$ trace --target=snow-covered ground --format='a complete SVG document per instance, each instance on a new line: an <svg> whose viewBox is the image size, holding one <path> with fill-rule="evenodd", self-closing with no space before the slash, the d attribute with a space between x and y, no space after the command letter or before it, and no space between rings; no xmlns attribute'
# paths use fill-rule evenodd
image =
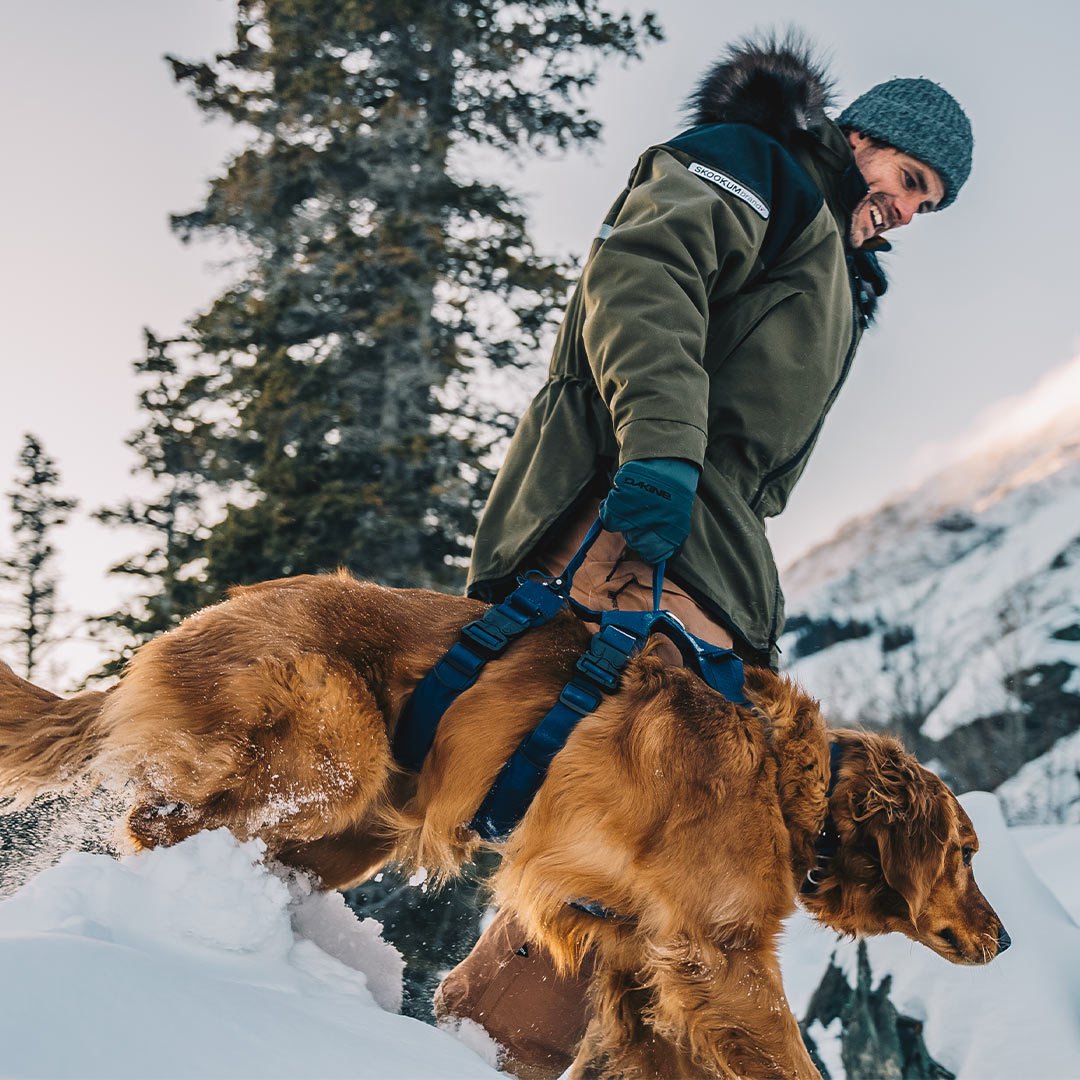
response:
<svg viewBox="0 0 1080 1080"><path fill-rule="evenodd" d="M177 846L115 860L105 855L71 853L0 905L0 1076L24 1078L356 1078L417 1080L498 1076L473 1050L432 1027L400 1015L402 960L379 936L379 923L357 920L338 894L314 893L303 878L280 876L263 865L259 843L238 844L228 832L201 833Z"/></svg>
<svg viewBox="0 0 1080 1080"><path fill-rule="evenodd" d="M34 877L0 907L0 1076L26 1078L341 1077L422 1080L494 1077L492 1047L475 1031L467 1046L440 1031L399 1015L402 960L378 935L378 923L357 920L337 894L313 893L305 880L264 866L259 843L238 844L226 831L200 834L175 847L120 859L76 852ZM902 1012L925 1019L925 1039L932 1055L965 1080L1075 1080L1080 1074L1080 826L1006 829L995 797L977 793L962 799L981 836L976 877L1013 936L1013 948L986 968L958 968L898 936L872 940L869 950L875 981L893 974L893 1001ZM783 943L782 963L791 1004L800 1016L833 951L846 971L854 967L855 947L796 915ZM815 1031L827 1060L839 1060L827 1036Z"/></svg>

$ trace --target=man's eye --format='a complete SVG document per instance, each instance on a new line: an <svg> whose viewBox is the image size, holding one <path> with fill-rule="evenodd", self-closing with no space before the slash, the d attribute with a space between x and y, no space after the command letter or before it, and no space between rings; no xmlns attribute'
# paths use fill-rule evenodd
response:
<svg viewBox="0 0 1080 1080"><path fill-rule="evenodd" d="M964 866L970 865L974 854L974 848L970 846L964 846L961 853Z"/></svg>
<svg viewBox="0 0 1080 1080"><path fill-rule="evenodd" d="M903 174L905 187L912 189L916 186L914 179L910 173L904 170Z"/></svg>

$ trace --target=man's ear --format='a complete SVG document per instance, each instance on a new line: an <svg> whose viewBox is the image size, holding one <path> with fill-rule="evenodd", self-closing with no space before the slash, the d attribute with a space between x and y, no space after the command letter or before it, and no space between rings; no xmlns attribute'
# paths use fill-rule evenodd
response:
<svg viewBox="0 0 1080 1080"><path fill-rule="evenodd" d="M848 141L853 150L858 150L861 145L867 141L866 136L856 130L852 130L847 133Z"/></svg>

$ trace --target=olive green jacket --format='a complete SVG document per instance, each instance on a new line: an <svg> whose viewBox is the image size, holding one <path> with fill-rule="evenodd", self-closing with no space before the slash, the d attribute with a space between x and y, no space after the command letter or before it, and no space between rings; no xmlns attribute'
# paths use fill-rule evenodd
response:
<svg viewBox="0 0 1080 1080"><path fill-rule="evenodd" d="M558 335L546 383L521 419L479 525L470 572L469 594L490 599L502 594L532 550L569 515L585 493L626 461L658 457L687 459L702 468L690 535L668 568L669 576L723 622L757 657L772 660L783 623L783 600L764 520L783 511L850 365L863 328L869 291L859 277L845 240L852 207L867 192L843 133L826 119L817 135L803 134L787 148L751 125L725 123L700 126L643 153L594 242Z"/></svg>

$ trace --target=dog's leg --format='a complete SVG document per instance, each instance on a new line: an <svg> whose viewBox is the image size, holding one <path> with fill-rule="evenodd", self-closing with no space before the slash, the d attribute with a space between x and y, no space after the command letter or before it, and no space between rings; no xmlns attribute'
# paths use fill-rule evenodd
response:
<svg viewBox="0 0 1080 1080"><path fill-rule="evenodd" d="M384 833L380 835L371 822L363 822L338 834L280 850L275 856L280 862L315 876L322 888L344 890L365 880L385 864L394 846L394 838Z"/></svg>
<svg viewBox="0 0 1080 1080"><path fill-rule="evenodd" d="M596 973L590 991L592 1017L569 1073L570 1080L681 1080L702 1075L686 1056L646 1022L653 994L635 973L608 969Z"/></svg>
<svg viewBox="0 0 1080 1080"><path fill-rule="evenodd" d="M657 951L648 980L655 993L648 1017L656 1031L687 1050L699 1076L704 1066L706 1075L751 1077L755 1080L822 1080L805 1046L784 994L778 965L772 948L721 949L712 944L694 946L682 942L675 948Z"/></svg>
<svg viewBox="0 0 1080 1080"><path fill-rule="evenodd" d="M749 949L723 951L710 946L692 948L684 941L677 946L658 950L640 972L598 971L592 991L593 1017L570 1072L571 1080L679 1080L705 1077L727 1080L822 1080L807 1052L785 998L776 961L766 953Z"/></svg>

